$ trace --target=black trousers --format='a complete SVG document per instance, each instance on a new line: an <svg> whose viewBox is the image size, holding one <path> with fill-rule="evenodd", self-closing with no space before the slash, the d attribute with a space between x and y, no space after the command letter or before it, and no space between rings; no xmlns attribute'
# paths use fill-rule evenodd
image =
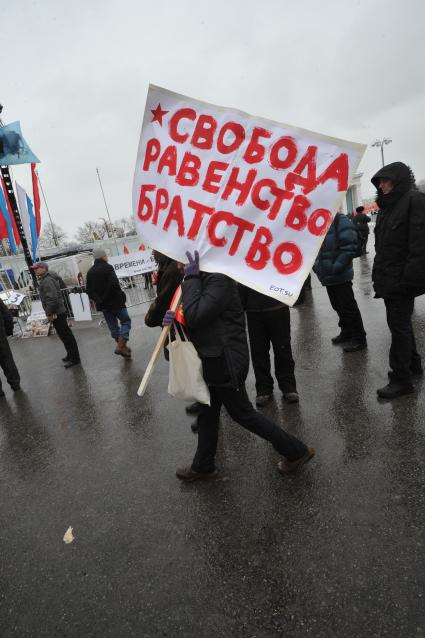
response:
<svg viewBox="0 0 425 638"><path fill-rule="evenodd" d="M304 443L293 436L285 432L282 428L262 414L256 411L250 402L244 385L239 389L215 387L210 386L211 406L203 405L198 418L198 447L192 465L193 470L199 472L212 472L215 468L215 459L218 436L218 425L221 406L225 406L230 416L240 425L251 432L270 442L277 451L289 460L296 460L306 453L307 449Z"/></svg>
<svg viewBox="0 0 425 638"><path fill-rule="evenodd" d="M6 334L3 328L0 332L0 365L8 382L12 387L20 384L20 376L15 363ZM2 388L1 379L0 381L0 391ZM1 317L0 321L2 321Z"/></svg>
<svg viewBox="0 0 425 638"><path fill-rule="evenodd" d="M67 320L67 316L64 312L64 314L57 315L57 318L52 322L56 330L57 334L63 343L65 347L68 357L72 360L79 360L80 358L78 347L76 340L71 330L68 325Z"/></svg>
<svg viewBox="0 0 425 638"><path fill-rule="evenodd" d="M349 339L362 342L365 341L366 333L364 329L362 318L355 298L351 281L331 286L326 286L327 292L333 309L337 312L339 319L339 326L343 335Z"/></svg>
<svg viewBox="0 0 425 638"><path fill-rule="evenodd" d="M386 308L387 322L392 338L389 355L389 363L391 370L391 378L399 381L403 383L411 383L412 370L417 370L421 368L421 358L416 348L416 344L411 319L414 307L414 297L404 297L396 299L384 299Z"/></svg>
<svg viewBox="0 0 425 638"><path fill-rule="evenodd" d="M257 395L272 394L274 383L271 373L270 350L270 344L272 344L274 354L275 374L280 390L285 393L296 391L296 382L294 372L295 366L291 346L290 312L288 307L283 307L276 310L257 312L247 312L247 319L251 356L256 382Z"/></svg>

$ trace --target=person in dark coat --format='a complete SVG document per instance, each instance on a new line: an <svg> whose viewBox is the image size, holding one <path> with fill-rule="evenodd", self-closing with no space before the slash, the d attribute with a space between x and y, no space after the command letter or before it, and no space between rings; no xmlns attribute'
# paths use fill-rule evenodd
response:
<svg viewBox="0 0 425 638"><path fill-rule="evenodd" d="M364 206L360 206L356 208L356 214L351 221L356 225L361 242L361 255L367 254L367 245L369 233L369 224L371 220L369 216L364 213Z"/></svg>
<svg viewBox="0 0 425 638"><path fill-rule="evenodd" d="M13 391L20 391L20 376L15 363L7 337L13 335L13 318L4 302L0 298L0 365L9 384ZM5 396L0 379L0 398Z"/></svg>
<svg viewBox="0 0 425 638"><path fill-rule="evenodd" d="M331 339L334 344L343 344L344 352L353 352L361 350L367 347L366 334L360 312L353 292L352 281L354 274L352 261L357 251L357 232L352 223L344 214L337 213L326 235L313 268L321 283L326 289L332 306L338 315L339 319L340 334Z"/></svg>
<svg viewBox="0 0 425 638"><path fill-rule="evenodd" d="M377 390L378 396L390 399L413 392L412 375L423 375L421 357L417 351L411 318L413 311L415 297L425 293L425 196L416 189L414 177L409 167L401 162L395 162L384 167L375 174L371 181L377 189L377 202L379 209L375 229L375 256L372 273L372 277L376 298L384 298L387 320L392 339L389 356L389 384Z"/></svg>
<svg viewBox="0 0 425 638"><path fill-rule="evenodd" d="M274 382L271 373L270 348L272 344L274 355L275 375L280 389L286 402L294 403L299 401L294 371L295 365L292 354L291 343L290 312L289 307L270 297L245 286L239 284L239 290L242 306L246 313L251 356L256 382L256 404L258 408L263 406L272 399Z"/></svg>
<svg viewBox="0 0 425 638"><path fill-rule="evenodd" d="M162 323L165 313L170 307L172 300L177 289L181 285L183 278L183 268L176 261L157 251L153 251L154 258L158 266L157 275L157 296L149 308L145 317L145 324L149 327L162 327ZM198 415L203 405L197 401L192 403L185 408L187 414L192 415ZM192 432L196 433L198 430L198 423L196 418L191 425ZM164 355L167 361L169 360L168 347L168 339L164 348Z"/></svg>
<svg viewBox="0 0 425 638"><path fill-rule="evenodd" d="M131 358L131 350L127 345L131 328L131 322L126 305L126 296L119 283L115 270L112 265L108 264L108 260L107 253L102 249L97 249L93 251L94 264L87 272L86 284L86 290L89 297L95 302L97 310L102 311L106 322L110 331L111 336L117 343L114 353L120 355L127 359Z"/></svg>
<svg viewBox="0 0 425 638"><path fill-rule="evenodd" d="M294 436L287 433L275 423L262 414L256 411L250 402L245 387L245 381L249 367L249 355L246 335L244 315L236 283L227 276L216 273L200 272L198 252L194 257L187 253L189 262L185 267L185 276L182 286L182 295L185 321L192 341L202 362L203 376L210 390L211 406L203 405L198 418L199 428L197 450L191 466L177 469L176 474L179 479L189 481L216 477L215 459L218 437L218 424L221 405L225 406L231 417L243 427L270 442L285 459L279 462L278 468L281 473L294 474L314 456L315 452ZM164 326L172 322L175 312L168 310L164 318Z"/></svg>
<svg viewBox="0 0 425 638"><path fill-rule="evenodd" d="M145 324L149 327L158 327L162 326L163 318L166 312L170 307L172 299L177 289L180 285L183 279L183 270L178 267L178 262L157 251L153 251L153 255L155 260L158 265L157 286L157 296L150 306L145 317Z"/></svg>
<svg viewBox="0 0 425 638"><path fill-rule="evenodd" d="M71 305L69 299L69 293L67 285L59 274L49 269L50 275L57 280L63 299L66 311L68 317L72 317L72 310Z"/></svg>
<svg viewBox="0 0 425 638"><path fill-rule="evenodd" d="M52 322L58 336L64 344L66 351L66 355L62 360L66 369L74 366L80 364L80 356L78 346L75 338L67 322L67 314L57 278L51 275L48 271L48 264L45 262L35 262L32 266L36 273L39 283L39 290L40 300L48 320Z"/></svg>

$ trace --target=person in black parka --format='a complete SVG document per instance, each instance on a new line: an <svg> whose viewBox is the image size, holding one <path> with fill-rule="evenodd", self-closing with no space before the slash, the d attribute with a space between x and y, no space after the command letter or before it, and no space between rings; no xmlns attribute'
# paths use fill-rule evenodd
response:
<svg viewBox="0 0 425 638"><path fill-rule="evenodd" d="M356 208L356 214L351 221L356 225L361 242L361 255L367 254L367 245L369 234L369 224L371 220L369 216L364 213L364 206L360 206Z"/></svg>
<svg viewBox="0 0 425 638"><path fill-rule="evenodd" d="M102 311L106 322L110 331L111 336L117 343L114 353L120 355L127 359L131 359L131 350L127 345L131 328L131 322L126 305L126 296L121 287L113 266L108 263L107 253L102 249L95 249L93 252L94 263L87 273L86 284L86 290L89 297L95 302L97 310Z"/></svg>
<svg viewBox="0 0 425 638"><path fill-rule="evenodd" d="M193 344L201 360L204 379L210 390L211 406L203 405L198 418L199 429L197 450L191 466L177 469L177 477L185 481L216 477L215 459L218 437L218 424L221 405L225 406L231 417L244 428L270 442L277 451L286 458L278 464L279 471L284 474L295 473L314 456L314 451L292 435L287 433L275 423L254 409L248 397L245 387L245 381L249 367L249 356L244 315L236 283L227 276L216 273L200 272L198 255L195 251L195 259L187 252L189 262L185 267L185 278L182 284L182 296L185 321ZM175 312L168 310L164 318L164 326L172 322Z"/></svg>
<svg viewBox="0 0 425 638"><path fill-rule="evenodd" d="M274 382L271 373L270 346L273 346L275 374L279 387L285 400L290 403L295 403L299 401L294 370L295 365L292 353L291 342L290 313L289 307L270 297L240 284L238 287L243 309L246 311L251 357L256 381L256 407L262 407L272 398Z"/></svg>
<svg viewBox="0 0 425 638"><path fill-rule="evenodd" d="M145 324L149 327L160 327L166 312L170 307L173 298L183 279L183 267L176 261L159 252L154 250L153 255L158 266L157 275L157 296L150 306L145 317ZM202 404L196 401L186 406L185 411L190 415L198 415L201 409ZM169 361L168 342L168 338L164 346L164 355L166 360ZM197 419L191 424L191 428L194 433L198 432L198 424ZM174 338L172 331L170 335L172 341Z"/></svg>
<svg viewBox="0 0 425 638"><path fill-rule="evenodd" d="M375 256L372 273L372 277L376 298L383 298L386 308L387 321L392 338L389 356L390 373L390 383L377 391L381 398L392 398L413 392L412 374L422 374L421 358L417 351L411 319L414 306L414 298L425 293L425 196L416 189L413 174L408 166L401 162L395 162L380 169L371 180L377 191L376 200L380 210L377 217L375 229Z"/></svg>
<svg viewBox="0 0 425 638"><path fill-rule="evenodd" d="M356 230L349 218L341 213L337 213L326 235L313 268L321 283L326 289L332 306L339 316L339 325L341 333L332 339L333 344L343 344L344 352L353 352L361 350L367 347L366 334L360 312L353 292L352 281L354 274L352 261L356 254L358 239Z"/></svg>
<svg viewBox="0 0 425 638"><path fill-rule="evenodd" d="M162 326L162 321L166 311L170 308L171 302L176 291L180 285L183 279L183 271L178 266L178 262L157 251L153 251L153 255L158 266L157 277L157 295L155 299L151 304L145 316L145 324L149 327L158 327Z"/></svg>
<svg viewBox="0 0 425 638"><path fill-rule="evenodd" d="M20 390L20 376L15 363L7 337L13 335L13 318L4 302L0 298L0 365L9 384L13 391L16 391ZM5 394L2 388L1 379L0 381L0 397L4 397Z"/></svg>

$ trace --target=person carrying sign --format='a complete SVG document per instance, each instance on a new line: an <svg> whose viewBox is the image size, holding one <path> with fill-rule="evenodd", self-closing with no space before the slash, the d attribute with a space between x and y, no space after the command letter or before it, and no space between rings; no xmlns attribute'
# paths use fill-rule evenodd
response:
<svg viewBox="0 0 425 638"><path fill-rule="evenodd" d="M355 352L367 348L366 333L364 329L362 318L354 295L352 281L354 274L352 261L356 254L358 245L357 232L352 223L344 214L337 213L326 235L314 264L313 269L323 286L325 286L332 306L338 315L339 319L340 334L331 339L333 344L343 344L344 352Z"/></svg>
<svg viewBox="0 0 425 638"><path fill-rule="evenodd" d="M187 481L216 478L215 458L218 439L218 424L221 405L225 406L232 418L244 428L270 442L285 459L279 462L278 469L281 474L295 474L315 455L314 448L308 448L302 441L287 433L275 423L254 409L248 397L245 387L245 381L249 367L249 356L246 336L244 315L236 283L227 276L216 273L201 272L199 266L199 254L195 252L194 258L186 252L189 262L184 269L185 276L182 286L182 298L185 320L192 341L202 362L203 376L210 390L211 406L203 405L198 418L198 446L191 466L178 468L176 474L179 479ZM168 325L174 320L175 312L168 309L164 316L163 325Z"/></svg>
<svg viewBox="0 0 425 638"><path fill-rule="evenodd" d="M274 353L275 375L284 399L291 404L299 402L294 371L295 367L291 346L290 312L289 307L273 298L260 293L243 285L238 285L243 309L246 311L251 356L256 382L256 407L262 407L272 399L274 382L271 374L270 345L272 345Z"/></svg>
<svg viewBox="0 0 425 638"><path fill-rule="evenodd" d="M153 251L154 258L158 266L157 275L157 296L150 306L145 317L145 324L149 327L157 327L162 326L163 317L171 305L172 300L183 279L183 269L181 264L158 251ZM187 414L192 415L198 415L202 405L198 402L194 402L186 407ZM198 430L197 418L195 419L191 426L192 430L195 434ZM167 347L164 347L164 354L167 362L169 358Z"/></svg>
<svg viewBox="0 0 425 638"><path fill-rule="evenodd" d="M127 345L131 327L131 321L126 306L126 296L120 285L113 266L108 263L107 253L102 249L95 249L93 252L94 263L87 273L86 284L86 291L90 299L95 302L97 310L102 311L110 332L111 336L117 343L114 353L120 355L127 359L131 358L131 350Z"/></svg>
<svg viewBox="0 0 425 638"><path fill-rule="evenodd" d="M0 298L0 365L11 388L14 392L20 390L20 376L14 360L7 337L13 335L13 318L4 302ZM0 398L5 396L0 379Z"/></svg>

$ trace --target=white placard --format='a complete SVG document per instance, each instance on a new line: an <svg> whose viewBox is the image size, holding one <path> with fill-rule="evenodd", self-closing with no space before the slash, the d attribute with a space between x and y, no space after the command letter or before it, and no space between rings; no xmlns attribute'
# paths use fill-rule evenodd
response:
<svg viewBox="0 0 425 638"><path fill-rule="evenodd" d="M4 302L7 305L19 306L24 300L26 295L14 290L7 290L0 293L0 297Z"/></svg>
<svg viewBox="0 0 425 638"><path fill-rule="evenodd" d="M124 278L146 273L155 270L157 266L151 251L139 251L123 255L110 257L109 256L108 261L114 268L118 278Z"/></svg>
<svg viewBox="0 0 425 638"><path fill-rule="evenodd" d="M89 299L87 293L69 293L69 300L71 305L73 317L76 321L84 321L91 320L92 318Z"/></svg>
<svg viewBox="0 0 425 638"><path fill-rule="evenodd" d="M257 117L238 111L202 102L150 85L144 116L133 185L133 209L138 234L146 244L176 260L186 262L185 252L199 250L201 270L227 274L236 280L292 306L312 266L321 244L362 157L365 146Z"/></svg>

